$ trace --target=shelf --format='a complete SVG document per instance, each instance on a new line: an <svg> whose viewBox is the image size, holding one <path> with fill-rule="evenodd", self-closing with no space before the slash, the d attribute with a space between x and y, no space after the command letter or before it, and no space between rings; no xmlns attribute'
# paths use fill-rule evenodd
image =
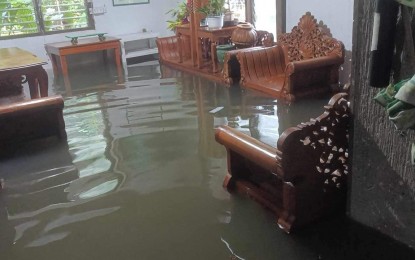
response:
<svg viewBox="0 0 415 260"><path fill-rule="evenodd" d="M154 54L158 53L158 49L157 48L154 48L150 49L146 49L134 51L127 52L125 53L125 57L126 59L136 57L143 56L147 55Z"/></svg>
<svg viewBox="0 0 415 260"><path fill-rule="evenodd" d="M117 35L117 37L121 38L121 40L125 42L139 40L152 38L156 38L160 35L158 33L152 32L144 32L140 33L126 34L121 35Z"/></svg>
<svg viewBox="0 0 415 260"><path fill-rule="evenodd" d="M127 59L137 57L154 54L158 54L158 49L155 42L158 36L158 33L152 32L143 32L139 33L127 34L116 36L121 39L122 47L122 53L123 61L126 65Z"/></svg>

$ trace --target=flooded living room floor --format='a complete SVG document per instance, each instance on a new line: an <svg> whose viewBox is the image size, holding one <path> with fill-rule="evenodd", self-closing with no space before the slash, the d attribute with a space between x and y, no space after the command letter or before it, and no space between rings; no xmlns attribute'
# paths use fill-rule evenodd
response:
<svg viewBox="0 0 415 260"><path fill-rule="evenodd" d="M222 188L222 182L227 170L225 148L214 141L215 126L226 124L274 146L280 134L287 128L321 115L330 97L306 99L291 105L265 96L235 87L229 88L186 73L160 66L156 60L128 66L126 84L117 84L114 77L104 68L96 66L71 71L71 89L65 88L59 80L53 84L53 73L49 70L50 94L62 94L65 99L64 117L68 136L67 143L59 143L48 140L22 146L7 157L0 158L0 178L5 179L6 187L0 194L0 259L14 260L23 259L78 259L122 260L137 259L258 259L262 260L273 259L415 259L414 251L343 216L334 217L288 235L279 229L272 214L253 201L236 194L231 194Z"/></svg>

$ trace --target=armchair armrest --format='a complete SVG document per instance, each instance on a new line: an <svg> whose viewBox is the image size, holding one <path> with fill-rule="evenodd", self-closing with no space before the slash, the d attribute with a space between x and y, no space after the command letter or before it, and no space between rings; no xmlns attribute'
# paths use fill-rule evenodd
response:
<svg viewBox="0 0 415 260"><path fill-rule="evenodd" d="M0 118L16 116L17 115L22 115L26 113L30 113L41 110L46 110L55 108L58 109L63 109L64 105L63 100L61 96L54 96L52 97L46 97L38 99L34 99L20 102L6 105L0 107Z"/></svg>
<svg viewBox="0 0 415 260"><path fill-rule="evenodd" d="M230 127L226 126L219 126L215 131L215 137L216 141L220 143L226 147L226 149L230 150L242 156L260 166L265 169L270 171L280 176L280 163L281 159L277 154L277 149L259 141Z"/></svg>
<svg viewBox="0 0 415 260"><path fill-rule="evenodd" d="M288 75L292 75L293 73L307 70L319 68L327 66L337 65L341 65L344 61L344 58L336 55L330 55L332 56L327 56L315 58L304 60L289 62L286 67L286 74Z"/></svg>
<svg viewBox="0 0 415 260"><path fill-rule="evenodd" d="M52 136L56 136L60 139L66 139L65 125L63 117L63 112L64 102L62 96L56 96L52 97L47 97L19 102L7 105L0 106L0 124L1 128L0 135L0 147L4 145L5 147L11 143L17 143Z"/></svg>

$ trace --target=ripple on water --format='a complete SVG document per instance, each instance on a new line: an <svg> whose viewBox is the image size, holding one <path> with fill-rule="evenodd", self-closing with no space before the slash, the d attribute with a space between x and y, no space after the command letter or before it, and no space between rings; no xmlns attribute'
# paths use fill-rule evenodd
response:
<svg viewBox="0 0 415 260"><path fill-rule="evenodd" d="M283 111L299 109L279 104L273 99L225 87L192 76L178 73L177 77L148 79L138 76L127 82L123 88L102 89L65 98L64 115L68 137L68 145L59 145L12 159L0 165L0 177L5 176L9 188L2 194L0 201L0 224L5 227L3 242L11 252L12 259L74 259L227 259L232 253L238 255L246 240L236 235L239 229L255 228L263 232L273 226L273 219L264 211L257 208L248 213L240 214L241 208L253 207L250 201L236 201L222 187L222 181L227 169L224 148L214 141L214 127L224 123L274 146L283 126L294 125L304 118L317 115L310 106L309 113L289 116ZM266 231L267 239L272 242L279 238L281 233ZM254 245L270 243L260 240ZM252 253L243 250L247 256ZM259 225L257 221L267 223Z"/></svg>

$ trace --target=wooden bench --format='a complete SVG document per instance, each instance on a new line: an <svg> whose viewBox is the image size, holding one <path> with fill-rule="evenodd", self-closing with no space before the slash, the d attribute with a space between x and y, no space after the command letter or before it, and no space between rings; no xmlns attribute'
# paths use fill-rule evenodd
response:
<svg viewBox="0 0 415 260"><path fill-rule="evenodd" d="M345 210L346 194L346 179L349 171L347 163L348 153L348 137L349 107L346 93L337 93L328 103L323 114L316 118L309 121L287 129L281 134L275 147L263 143L256 139L227 126L222 126L216 129L215 137L218 142L225 146L227 151L228 173L224 181L224 186L230 191L237 191L250 197L273 211L276 215L279 226L287 232L310 223L335 212Z"/></svg>
<svg viewBox="0 0 415 260"><path fill-rule="evenodd" d="M297 26L294 27L290 33L283 34L278 37L277 45L266 48L259 48L248 51L238 52L237 57L241 71L241 78L240 83L242 87L253 89L278 98L285 98L291 101L296 98L330 92L330 84L337 84L339 76L339 67L344 61L344 47L341 42L331 37L329 30L325 27L319 25L311 14L308 11L300 20Z"/></svg>

